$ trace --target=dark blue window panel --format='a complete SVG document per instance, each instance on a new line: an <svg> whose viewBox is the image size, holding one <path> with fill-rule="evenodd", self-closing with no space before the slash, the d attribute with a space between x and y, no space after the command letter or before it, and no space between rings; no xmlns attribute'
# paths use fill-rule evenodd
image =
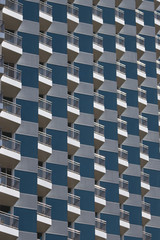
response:
<svg viewBox="0 0 160 240"><path fill-rule="evenodd" d="M79 47L81 52L91 53L92 55L93 51L93 37L91 36L79 34L74 34L77 35L79 38Z"/></svg>
<svg viewBox="0 0 160 240"><path fill-rule="evenodd" d="M124 38L125 36L125 43L126 51L137 52L136 45L136 37L134 36L125 35Z"/></svg>
<svg viewBox="0 0 160 240"><path fill-rule="evenodd" d="M115 47L115 37L113 36L107 35L103 35L103 41L104 51L115 52L116 52Z"/></svg>
<svg viewBox="0 0 160 240"><path fill-rule="evenodd" d="M52 4L50 2L50 5L52 5L52 10L53 8L52 12L53 12L52 16L54 16L54 21L62 22L67 23L67 6L62 4L55 4L57 3Z"/></svg>
<svg viewBox="0 0 160 240"><path fill-rule="evenodd" d="M157 240L157 236L158 238L160 235L160 228L157 228L153 226L154 227L147 227L146 225L146 230L145 231L152 234L152 240Z"/></svg>
<svg viewBox="0 0 160 240"><path fill-rule="evenodd" d="M21 119L25 121L35 122L38 123L38 102L34 102L18 99L16 101L17 104L21 105ZM38 101L38 97L37 95L37 99Z"/></svg>
<svg viewBox="0 0 160 240"><path fill-rule="evenodd" d="M47 204L52 206L51 213L52 220L53 219L61 221L67 221L67 201L65 200L55 199L47 198Z"/></svg>
<svg viewBox="0 0 160 240"><path fill-rule="evenodd" d="M84 177L93 178L94 178L94 161L93 159L78 157L79 156L75 156L74 159L76 162L80 163L80 175Z"/></svg>
<svg viewBox="0 0 160 240"><path fill-rule="evenodd" d="M29 136L16 134L16 140L19 140L21 143L21 155L27 157L37 158L38 156L38 151L37 146L38 138L36 137Z"/></svg>
<svg viewBox="0 0 160 240"><path fill-rule="evenodd" d="M14 210L14 214L17 216L19 216L19 229L20 231L33 232L37 232L37 211L35 210L20 208L15 207Z"/></svg>
<svg viewBox="0 0 160 240"><path fill-rule="evenodd" d="M52 138L53 136L52 146L54 150L67 151L67 132L57 131L59 130L53 130ZM48 130L48 133L50 133L52 132Z"/></svg>
<svg viewBox="0 0 160 240"><path fill-rule="evenodd" d="M103 19L104 23L115 24L115 9L113 8L102 8L103 10Z"/></svg>
<svg viewBox="0 0 160 240"><path fill-rule="evenodd" d="M147 92L147 103L149 103L156 104L156 106L158 102L157 97L157 89L149 87L143 87Z"/></svg>
<svg viewBox="0 0 160 240"><path fill-rule="evenodd" d="M50 35L52 38L52 43L53 51L56 52L67 54L67 36L56 34L47 34Z"/></svg>
<svg viewBox="0 0 160 240"><path fill-rule="evenodd" d="M23 3L23 19L28 20L39 22L39 3L32 2L30 1L25 1L21 2Z"/></svg>
<svg viewBox="0 0 160 240"><path fill-rule="evenodd" d="M126 205L124 205L124 210L129 212L129 220L130 224L142 225L142 216L141 218L142 214L142 209L141 207Z"/></svg>
<svg viewBox="0 0 160 240"><path fill-rule="evenodd" d="M155 52L155 37L145 35L143 36L145 39L145 49L146 51L150 51Z"/></svg>
<svg viewBox="0 0 160 240"><path fill-rule="evenodd" d="M149 157L151 158L160 159L159 144L160 143L152 142L144 141L144 144L149 146Z"/></svg>
<svg viewBox="0 0 160 240"><path fill-rule="evenodd" d="M107 63L99 62L100 65L104 66L104 78L111 81L116 81L116 65L114 64Z"/></svg>
<svg viewBox="0 0 160 240"><path fill-rule="evenodd" d="M94 192L88 191L86 191L75 189L75 195L79 196L80 198L80 208L81 210L92 211L94 212Z"/></svg>
<svg viewBox="0 0 160 240"><path fill-rule="evenodd" d="M67 99L55 97L48 97L47 99L50 101L52 101L52 115L58 117L67 118Z"/></svg>
<svg viewBox="0 0 160 240"><path fill-rule="evenodd" d="M141 182L140 177L135 176L131 176L123 174L125 175L122 176L124 176L123 178L128 181L129 181L129 192L135 194L141 194L141 191L140 180Z"/></svg>
<svg viewBox="0 0 160 240"><path fill-rule="evenodd" d="M102 219L106 221L107 223L107 233L109 234L120 235L119 220L119 216L112 215L106 214L101 214Z"/></svg>
<svg viewBox="0 0 160 240"><path fill-rule="evenodd" d="M102 124L106 127L104 128L105 132L105 137L106 139L110 139L117 140L118 136L117 138L117 123L113 122L109 122L105 121L107 122L101 121L100 120L100 124Z"/></svg>
<svg viewBox="0 0 160 240"><path fill-rule="evenodd" d="M106 200L109 201L114 202L118 202L119 204L119 184L111 183L101 182L101 186L105 188L106 188Z"/></svg>
<svg viewBox="0 0 160 240"><path fill-rule="evenodd" d="M136 63L126 62L121 62L126 65L126 77L137 80L137 64Z"/></svg>
<svg viewBox="0 0 160 240"><path fill-rule="evenodd" d="M33 68L25 66L18 65L18 69L22 71L22 84L23 86L27 86L35 88L38 88L38 83L39 85L38 78L38 68Z"/></svg>
<svg viewBox="0 0 160 240"><path fill-rule="evenodd" d="M142 238L133 237L125 236L124 235L124 240L142 240Z"/></svg>
<svg viewBox="0 0 160 240"><path fill-rule="evenodd" d="M15 170L15 176L19 178L20 178L20 192L23 193L32 194L36 195L37 193L37 175L36 173L26 172L25 171Z"/></svg>
<svg viewBox="0 0 160 240"><path fill-rule="evenodd" d="M89 145L93 146L94 144L94 128L92 127L81 125L79 125L75 124L75 128L80 131L80 143L82 144Z"/></svg>
<svg viewBox="0 0 160 240"><path fill-rule="evenodd" d="M127 105L130 106L134 107L138 107L138 91L131 90L127 89L127 90L122 89L122 91L126 92L127 101Z"/></svg>
<svg viewBox="0 0 160 240"><path fill-rule="evenodd" d="M148 121L148 129L152 131L159 131L158 128L158 114L157 116L155 115L145 114L144 112L143 116L146 117L147 117Z"/></svg>
<svg viewBox="0 0 160 240"><path fill-rule="evenodd" d="M67 186L67 166L54 164L47 163L47 167L51 170L52 170L52 183L57 184L55 185ZM67 163L67 160L66 161Z"/></svg>
<svg viewBox="0 0 160 240"><path fill-rule="evenodd" d="M105 108L117 111L117 94L112 92L106 92L100 91L100 94L104 95L104 102Z"/></svg>
<svg viewBox="0 0 160 240"><path fill-rule="evenodd" d="M151 207L150 210L151 214L155 216L160 216L160 199L148 198L146 196L145 200L148 204L149 202Z"/></svg>
<svg viewBox="0 0 160 240"><path fill-rule="evenodd" d="M87 224L83 224L75 223L76 230L79 230L80 232L80 240L87 240L91 239L89 240L95 239L95 230L94 226L92 226Z"/></svg>
<svg viewBox="0 0 160 240"><path fill-rule="evenodd" d="M79 5L76 6L79 8L79 21L85 23L92 24L92 7L85 6Z"/></svg>
<svg viewBox="0 0 160 240"><path fill-rule="evenodd" d="M145 61L144 62L146 65L146 73L148 77L158 78L157 77L156 72L156 62L151 62L147 61L149 62Z"/></svg>
<svg viewBox="0 0 160 240"><path fill-rule="evenodd" d="M79 106L80 112L86 113L93 114L93 96L88 95L76 94L75 95L78 99L79 97Z"/></svg>
<svg viewBox="0 0 160 240"><path fill-rule="evenodd" d="M111 170L118 171L118 154L114 152L102 151L100 149L100 154L104 156L105 156L105 165L107 170Z"/></svg>
<svg viewBox="0 0 160 240"><path fill-rule="evenodd" d="M23 39L22 44L23 52L25 52L33 54L39 55L39 37L40 36L36 35L25 33L20 32L19 35L22 36ZM33 44L28 44L31 43Z"/></svg>
<svg viewBox="0 0 160 240"><path fill-rule="evenodd" d="M129 25L136 26L135 19L135 11L134 10L126 9L122 9L124 10L124 14L125 24Z"/></svg>
<svg viewBox="0 0 160 240"><path fill-rule="evenodd" d="M154 11L150 12L152 11L144 11L144 24L149 26L153 26L154 28Z"/></svg>
<svg viewBox="0 0 160 240"><path fill-rule="evenodd" d="M158 171L155 170L147 169L146 168L144 172L149 174L150 176L149 180L150 178L150 185L156 187L160 187L160 171L156 170Z"/></svg>
<svg viewBox="0 0 160 240"><path fill-rule="evenodd" d="M48 64L47 66L52 69L52 79L54 84L64 85L67 86L67 67L55 65Z"/></svg>
<svg viewBox="0 0 160 240"><path fill-rule="evenodd" d="M46 234L46 240L67 240L67 236L65 236L50 234L46 233L45 236Z"/></svg>
<svg viewBox="0 0 160 240"><path fill-rule="evenodd" d="M139 120L137 119L132 118L122 117L122 121L123 120L127 121L127 130L128 134L139 136Z"/></svg>
<svg viewBox="0 0 160 240"><path fill-rule="evenodd" d="M85 82L94 84L93 83L93 66L85 64L75 64L78 68L79 66L79 77L81 82Z"/></svg>
<svg viewBox="0 0 160 240"><path fill-rule="evenodd" d="M128 151L128 159L129 163L135 164L139 165L140 163L140 149L138 148L127 146L124 145L123 148L124 150Z"/></svg>

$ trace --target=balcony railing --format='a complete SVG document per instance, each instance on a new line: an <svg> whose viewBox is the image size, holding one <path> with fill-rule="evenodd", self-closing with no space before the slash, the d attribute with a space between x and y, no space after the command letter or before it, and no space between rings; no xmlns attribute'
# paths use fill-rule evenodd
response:
<svg viewBox="0 0 160 240"><path fill-rule="evenodd" d="M37 205L37 213L46 217L51 218L51 206L41 202L38 202Z"/></svg>
<svg viewBox="0 0 160 240"><path fill-rule="evenodd" d="M115 11L115 16L123 20L124 20L124 11L119 9L120 8L116 8Z"/></svg>
<svg viewBox="0 0 160 240"><path fill-rule="evenodd" d="M142 172L141 173L141 181L147 184L149 184L149 174Z"/></svg>
<svg viewBox="0 0 160 240"><path fill-rule="evenodd" d="M138 88L138 96L141 98L146 99L146 90L144 90L140 88Z"/></svg>
<svg viewBox="0 0 160 240"><path fill-rule="evenodd" d="M105 166L105 157L101 155L95 153L94 156L94 163L101 164L99 165Z"/></svg>
<svg viewBox="0 0 160 240"><path fill-rule="evenodd" d="M95 228L100 230L106 232L106 221L102 220L98 218L95 218Z"/></svg>
<svg viewBox="0 0 160 240"><path fill-rule="evenodd" d="M77 77L79 77L79 68L73 65L69 64L68 63L67 73Z"/></svg>
<svg viewBox="0 0 160 240"><path fill-rule="evenodd" d="M155 10L154 15L155 19L159 20L160 22L160 13L156 11Z"/></svg>
<svg viewBox="0 0 160 240"><path fill-rule="evenodd" d="M21 71L17 69L4 64L4 75L15 80L19 82L21 82Z"/></svg>
<svg viewBox="0 0 160 240"><path fill-rule="evenodd" d="M39 9L39 10L51 16L52 16L52 6L45 3L41 1L40 0Z"/></svg>
<svg viewBox="0 0 160 240"><path fill-rule="evenodd" d="M150 214L150 204L143 201L142 204L142 210Z"/></svg>
<svg viewBox="0 0 160 240"><path fill-rule="evenodd" d="M3 147L12 151L14 151L18 153L20 153L20 150L21 146L20 142L14 139L7 137L3 135L2 136L2 145Z"/></svg>
<svg viewBox="0 0 160 240"><path fill-rule="evenodd" d="M40 75L49 79L52 79L52 69L49 68L45 66L41 65L39 65L39 73Z"/></svg>
<svg viewBox="0 0 160 240"><path fill-rule="evenodd" d="M13 176L8 174L6 174L2 172L0 174L0 185L4 186L8 188L14 189L15 190L19 190L20 181L19 178Z"/></svg>
<svg viewBox="0 0 160 240"><path fill-rule="evenodd" d="M17 216L7 213L0 211L0 224L4 225L8 227L15 228L13 229L18 229L19 225L19 218Z"/></svg>
<svg viewBox="0 0 160 240"><path fill-rule="evenodd" d="M93 38L93 43L100 46L101 47L103 47L103 38L97 35L94 35Z"/></svg>
<svg viewBox="0 0 160 240"><path fill-rule="evenodd" d="M106 192L105 188L101 187L102 186L95 185L95 195L101 198L104 198L105 200L105 192Z"/></svg>
<svg viewBox="0 0 160 240"><path fill-rule="evenodd" d="M94 131L99 134L102 135L104 135L104 126L98 123L94 122Z"/></svg>
<svg viewBox="0 0 160 240"><path fill-rule="evenodd" d="M143 240L151 240L152 239L152 235L150 233L144 232L143 233Z"/></svg>
<svg viewBox="0 0 160 240"><path fill-rule="evenodd" d="M120 209L120 219L125 220L123 221L129 222L129 212L122 209Z"/></svg>
<svg viewBox="0 0 160 240"><path fill-rule="evenodd" d="M101 9L97 7L93 7L92 13L97 16L97 17L102 18L102 9Z"/></svg>
<svg viewBox="0 0 160 240"><path fill-rule="evenodd" d="M67 7L67 12L70 14L75 15L73 16L79 17L79 9L76 7L72 5L68 4Z"/></svg>
<svg viewBox="0 0 160 240"><path fill-rule="evenodd" d="M93 70L96 74L97 73L101 75L104 75L104 70L103 66L100 65L96 63L95 62L93 66Z"/></svg>
<svg viewBox="0 0 160 240"><path fill-rule="evenodd" d="M140 124L146 127L148 126L148 123L147 118L140 115L139 116L139 124Z"/></svg>
<svg viewBox="0 0 160 240"><path fill-rule="evenodd" d="M156 35L155 42L156 40L156 44L160 45L160 37Z"/></svg>
<svg viewBox="0 0 160 240"><path fill-rule="evenodd" d="M128 151L124 150L125 149L118 148L118 157L119 157L126 160L128 163Z"/></svg>
<svg viewBox="0 0 160 240"><path fill-rule="evenodd" d="M116 43L124 47L125 47L125 38L119 35L116 35Z"/></svg>
<svg viewBox="0 0 160 240"><path fill-rule="evenodd" d="M97 103L104 105L104 96L95 92L94 93L94 101Z"/></svg>
<svg viewBox="0 0 160 240"><path fill-rule="evenodd" d="M149 152L148 147L148 146L140 143L140 152L144 154L147 154L147 156Z"/></svg>
<svg viewBox="0 0 160 240"><path fill-rule="evenodd" d="M68 34L67 38L67 42L78 47L79 45L79 38L77 37L72 34Z"/></svg>
<svg viewBox="0 0 160 240"><path fill-rule="evenodd" d="M45 180L49 182L51 182L52 172L52 171L43 167L38 166L38 177Z"/></svg>
<svg viewBox="0 0 160 240"><path fill-rule="evenodd" d="M126 93L123 92L119 90L117 90L117 98L125 102L126 102Z"/></svg>
<svg viewBox="0 0 160 240"><path fill-rule="evenodd" d="M69 106L70 105L72 107L79 109L79 99L73 96L69 95L68 96L67 102Z"/></svg>
<svg viewBox="0 0 160 240"><path fill-rule="evenodd" d="M137 61L137 66L138 70L139 70L143 72L147 71L146 70L145 64L139 61Z"/></svg>
<svg viewBox="0 0 160 240"><path fill-rule="evenodd" d="M157 67L159 71L160 68L160 61L158 59L156 62L156 69Z"/></svg>
<svg viewBox="0 0 160 240"><path fill-rule="evenodd" d="M5 41L9 42L9 43L19 47L22 48L22 37L17 35L18 34L15 34L11 32L5 30Z"/></svg>
<svg viewBox="0 0 160 240"><path fill-rule="evenodd" d="M43 144L51 147L52 143L52 136L45 133L39 131L38 134L38 142L42 143Z"/></svg>
<svg viewBox="0 0 160 240"><path fill-rule="evenodd" d="M118 128L122 129L123 130L127 130L127 122L118 118Z"/></svg>
<svg viewBox="0 0 160 240"><path fill-rule="evenodd" d="M72 138L78 141L80 140L80 134L79 130L76 130L72 128L68 127L68 137Z"/></svg>
<svg viewBox="0 0 160 240"><path fill-rule="evenodd" d="M124 74L126 74L126 66L123 64L119 62L117 62L116 65L116 70Z"/></svg>
<svg viewBox="0 0 160 240"><path fill-rule="evenodd" d="M68 193L68 203L71 205L78 207L80 207L80 197L73 194Z"/></svg>
<svg viewBox="0 0 160 240"><path fill-rule="evenodd" d="M17 1L6 0L5 7L9 8L11 10L21 14L23 13L23 4L22 4Z"/></svg>
<svg viewBox="0 0 160 240"><path fill-rule="evenodd" d="M143 21L144 19L144 13L143 12L138 10L137 8L136 11L136 17L141 20Z"/></svg>
<svg viewBox="0 0 160 240"><path fill-rule="evenodd" d="M142 37L138 35L136 36L137 38L137 43L143 46L145 45L145 39Z"/></svg>
<svg viewBox="0 0 160 240"><path fill-rule="evenodd" d="M47 46L52 47L52 37L49 36L45 34L39 33L39 42Z"/></svg>
<svg viewBox="0 0 160 240"><path fill-rule="evenodd" d="M38 106L39 108L51 113L52 109L52 103L49 101L45 99L41 98L39 98Z"/></svg>
<svg viewBox="0 0 160 240"><path fill-rule="evenodd" d="M80 231L70 228L68 228L68 239L76 240L80 240Z"/></svg>
<svg viewBox="0 0 160 240"><path fill-rule="evenodd" d="M10 113L11 114L12 114L19 117L21 116L21 106L14 103L6 100L4 98L2 102L3 102L3 110Z"/></svg>
<svg viewBox="0 0 160 240"><path fill-rule="evenodd" d="M128 181L127 181L123 179L119 178L119 186L120 188L125 190L128 191Z"/></svg>
<svg viewBox="0 0 160 240"><path fill-rule="evenodd" d="M80 164L79 163L69 159L68 162L68 170L74 172L75 172L79 174L80 174Z"/></svg>

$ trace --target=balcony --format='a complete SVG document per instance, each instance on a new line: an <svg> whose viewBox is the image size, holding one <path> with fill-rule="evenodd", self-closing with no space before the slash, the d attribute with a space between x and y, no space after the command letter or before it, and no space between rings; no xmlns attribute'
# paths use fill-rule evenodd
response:
<svg viewBox="0 0 160 240"><path fill-rule="evenodd" d="M156 45L155 43L156 46L156 54L158 59L160 56L160 37L156 35L155 40Z"/></svg>
<svg viewBox="0 0 160 240"><path fill-rule="evenodd" d="M0 211L0 239L7 240L14 240L18 239L19 235L19 218L17 216Z"/></svg>
<svg viewBox="0 0 160 240"><path fill-rule="evenodd" d="M20 162L21 158L20 150L21 146L19 141L16 140L2 135L1 139L2 141L2 145L0 149L0 165L4 168L12 168L12 169L16 167L16 165Z"/></svg>
<svg viewBox="0 0 160 240"><path fill-rule="evenodd" d="M128 158L128 152L126 150L119 148L118 149L118 159L119 173L121 174L129 167Z"/></svg>
<svg viewBox="0 0 160 240"><path fill-rule="evenodd" d="M158 83L160 83L160 61L158 60L156 60L156 70Z"/></svg>
<svg viewBox="0 0 160 240"><path fill-rule="evenodd" d="M102 13L103 15L102 9L101 9L97 7L93 7L92 12L92 16L93 30L94 33L97 33L98 29L99 30L103 23L103 17Z"/></svg>
<svg viewBox="0 0 160 240"><path fill-rule="evenodd" d="M160 83L157 87L157 93L158 105L160 109Z"/></svg>
<svg viewBox="0 0 160 240"><path fill-rule="evenodd" d="M104 82L104 71L103 66L100 65L96 63L94 63L93 68L93 77L94 89L97 90Z"/></svg>
<svg viewBox="0 0 160 240"><path fill-rule="evenodd" d="M45 34L40 33L39 38L39 61L43 63L47 62L47 61L52 54L52 37L49 36Z"/></svg>
<svg viewBox="0 0 160 240"><path fill-rule="evenodd" d="M149 157L148 146L140 143L140 158L141 168L143 168L149 161Z"/></svg>
<svg viewBox="0 0 160 240"><path fill-rule="evenodd" d="M1 78L1 84L2 94L5 96L12 97L10 98L15 98L19 92L22 88L21 77L21 71L15 68L13 68L7 65L4 65L4 73L2 77Z"/></svg>
<svg viewBox="0 0 160 240"><path fill-rule="evenodd" d="M79 9L76 7L72 5L68 4L67 7L67 20L68 32L73 32L75 30L79 23Z"/></svg>
<svg viewBox="0 0 160 240"><path fill-rule="evenodd" d="M52 102L49 101L45 99L41 98L39 98L38 107L38 115L39 127L45 128L52 119Z"/></svg>
<svg viewBox="0 0 160 240"><path fill-rule="evenodd" d="M138 7L142 4L143 0L136 0L136 8L140 8Z"/></svg>
<svg viewBox="0 0 160 240"><path fill-rule="evenodd" d="M67 104L67 110L68 122L71 123L75 122L75 121L78 117L80 115L79 104L79 99L71 95L68 95Z"/></svg>
<svg viewBox="0 0 160 240"><path fill-rule="evenodd" d="M144 227L147 223L147 222L151 220L150 205L149 203L143 202L142 203L142 224Z"/></svg>
<svg viewBox="0 0 160 240"><path fill-rule="evenodd" d="M127 108L126 97L126 93L119 90L117 90L117 106L118 116L120 116Z"/></svg>
<svg viewBox="0 0 160 240"><path fill-rule="evenodd" d="M156 10L158 8L160 4L160 0L154 0L155 8ZM148 240L147 238L146 240ZM150 240L150 239L149 238L149 240Z"/></svg>
<svg viewBox="0 0 160 240"><path fill-rule="evenodd" d="M98 218L95 218L95 240L105 240L107 239L106 226L106 221L102 220Z"/></svg>
<svg viewBox="0 0 160 240"><path fill-rule="evenodd" d="M0 125L4 132L10 132L14 133L20 125L21 123L21 106L7 100L3 99L2 101L3 105L3 108L1 112L0 113Z"/></svg>
<svg viewBox="0 0 160 240"><path fill-rule="evenodd" d="M118 144L122 144L128 136L127 127L127 122L122 120L118 118Z"/></svg>
<svg viewBox="0 0 160 240"><path fill-rule="evenodd" d="M120 209L120 234L121 236L125 234L124 233L130 229L129 216L129 212L127 211L122 210L124 209Z"/></svg>
<svg viewBox="0 0 160 240"><path fill-rule="evenodd" d="M39 94L44 95L46 95L51 88L52 86L52 69L48 68L48 67L41 65L39 65Z"/></svg>
<svg viewBox="0 0 160 240"><path fill-rule="evenodd" d="M142 112L143 110L147 105L146 90L144 90L140 88L138 88L138 100L139 112Z"/></svg>
<svg viewBox="0 0 160 240"><path fill-rule="evenodd" d="M73 0L68 0L68 3L71 4L75 1Z"/></svg>
<svg viewBox="0 0 160 240"><path fill-rule="evenodd" d="M79 38L75 36L72 34L68 34L67 39L67 48L68 60L69 62L73 62L79 53Z"/></svg>
<svg viewBox="0 0 160 240"><path fill-rule="evenodd" d="M48 28L49 28L53 21L52 14L52 6L47 4L47 3L40 1L39 8L39 19L40 27L40 31L45 32L46 32Z"/></svg>
<svg viewBox="0 0 160 240"><path fill-rule="evenodd" d="M45 162L52 153L52 136L42 132L38 132L38 157L39 161Z"/></svg>
<svg viewBox="0 0 160 240"><path fill-rule="evenodd" d="M0 205L2 205L13 206L20 197L19 186L19 182L20 184L19 178L17 178L8 174L1 172L0 175Z"/></svg>
<svg viewBox="0 0 160 240"><path fill-rule="evenodd" d="M106 172L105 163L105 157L101 155L95 153L94 156L94 174L95 180L98 180L96 181L100 180L101 177L102 179L103 174L104 176Z"/></svg>
<svg viewBox="0 0 160 240"><path fill-rule="evenodd" d="M94 117L95 119L99 119L102 114L103 114L105 110L104 103L104 96L95 92L94 93Z"/></svg>
<svg viewBox="0 0 160 240"><path fill-rule="evenodd" d="M151 240L152 239L152 235L149 233L143 231L143 240Z"/></svg>
<svg viewBox="0 0 160 240"><path fill-rule="evenodd" d="M93 38L93 57L95 62L98 61L98 60L102 54L104 50L103 47L103 38L97 35L94 35Z"/></svg>
<svg viewBox="0 0 160 240"><path fill-rule="evenodd" d="M23 5L17 1L6 0L5 3L6 1L4 8L2 9L4 24L5 22L5 28L8 29L15 31L18 30L19 27L23 20Z"/></svg>
<svg viewBox="0 0 160 240"><path fill-rule="evenodd" d="M160 112L158 112L158 121L159 131L160 133Z"/></svg>
<svg viewBox="0 0 160 240"><path fill-rule="evenodd" d="M141 173L141 193L143 197L150 189L149 176L150 175L142 172Z"/></svg>
<svg viewBox="0 0 160 240"><path fill-rule="evenodd" d="M119 36L121 35L116 35L116 59L119 60L120 60L120 59L123 55L125 52L125 41L124 37Z"/></svg>
<svg viewBox="0 0 160 240"><path fill-rule="evenodd" d="M68 238L66 239L71 240L80 240L80 231L76 230L72 228L68 228Z"/></svg>
<svg viewBox="0 0 160 240"><path fill-rule="evenodd" d="M115 10L115 17L116 31L117 35L118 34L124 26L125 24L124 15L124 11L117 8Z"/></svg>
<svg viewBox="0 0 160 240"><path fill-rule="evenodd" d="M42 233L46 232L47 229L52 225L51 214L51 206L41 202L38 202L37 205L37 232Z"/></svg>
<svg viewBox="0 0 160 240"><path fill-rule="evenodd" d="M0 55L0 79L4 73L4 65L3 56ZM1 84L2 84L2 83L1 82Z"/></svg>
<svg viewBox="0 0 160 240"><path fill-rule="evenodd" d="M37 192L38 196L45 197L52 188L52 171L43 167L38 166L37 182Z"/></svg>
<svg viewBox="0 0 160 240"><path fill-rule="evenodd" d="M77 195L69 194L68 192L68 207L67 205L68 213L68 222L73 222L79 217L81 213L80 206L80 197L76 196Z"/></svg>
<svg viewBox="0 0 160 240"><path fill-rule="evenodd" d="M140 139L142 140L146 135L147 133L148 135L148 122L147 118L140 115L139 116L139 131Z"/></svg>
<svg viewBox="0 0 160 240"><path fill-rule="evenodd" d="M156 35L160 29L160 13L156 11L155 10L154 15L155 29L155 30Z"/></svg>
<svg viewBox="0 0 160 240"><path fill-rule="evenodd" d="M69 63L67 70L67 82L68 90L69 92L73 92L79 84L79 68L73 65L70 65Z"/></svg>
<svg viewBox="0 0 160 240"><path fill-rule="evenodd" d="M129 182L125 180L120 178L119 181L119 200L120 204L123 204L129 197L128 183Z"/></svg>
<svg viewBox="0 0 160 240"><path fill-rule="evenodd" d="M117 86L119 89L126 80L126 66L125 65L120 63L121 62L117 62L116 65L116 74L117 82Z"/></svg>
<svg viewBox="0 0 160 240"><path fill-rule="evenodd" d="M80 181L80 165L79 163L69 159L68 162L68 169L67 173L68 181L68 188L72 188L71 189L75 187Z"/></svg>
<svg viewBox="0 0 160 240"><path fill-rule="evenodd" d="M139 60L141 58L145 51L145 39L142 37L138 35L136 37L137 40L136 41L137 55L137 59Z"/></svg>
<svg viewBox="0 0 160 240"><path fill-rule="evenodd" d="M4 58L4 62L17 63L22 54L22 37L18 36L18 35L8 31L5 31L5 38L3 42L2 43L2 53Z"/></svg>
<svg viewBox="0 0 160 240"><path fill-rule="evenodd" d="M97 185L95 185L95 200L94 198L95 202L95 212L100 212L106 205L105 195L106 191L105 188L101 187Z"/></svg>
<svg viewBox="0 0 160 240"><path fill-rule="evenodd" d="M104 126L100 124L95 122L94 125L94 143L95 149L99 149L105 142L104 131Z"/></svg>
<svg viewBox="0 0 160 240"><path fill-rule="evenodd" d="M137 73L138 81L138 85L139 87L146 78L146 69L145 64L139 61L137 61Z"/></svg>
<svg viewBox="0 0 160 240"><path fill-rule="evenodd" d="M77 130L73 128L70 128L69 126L68 130L67 143L68 151L68 155L73 155L80 147L80 132Z"/></svg>
<svg viewBox="0 0 160 240"><path fill-rule="evenodd" d="M139 9L134 10L136 11L136 24L137 34L141 31L144 26L144 13L143 12L138 10Z"/></svg>
<svg viewBox="0 0 160 240"><path fill-rule="evenodd" d="M118 7L122 1L123 0L115 0L115 7Z"/></svg>

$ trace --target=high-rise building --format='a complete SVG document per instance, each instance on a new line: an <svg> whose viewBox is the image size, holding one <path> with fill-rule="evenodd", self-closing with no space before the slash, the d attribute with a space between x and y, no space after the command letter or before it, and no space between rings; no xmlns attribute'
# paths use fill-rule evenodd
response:
<svg viewBox="0 0 160 240"><path fill-rule="evenodd" d="M160 0L67 0L0 0L0 127L0 240L152 240L160 240L160 150L159 146L160 112Z"/></svg>

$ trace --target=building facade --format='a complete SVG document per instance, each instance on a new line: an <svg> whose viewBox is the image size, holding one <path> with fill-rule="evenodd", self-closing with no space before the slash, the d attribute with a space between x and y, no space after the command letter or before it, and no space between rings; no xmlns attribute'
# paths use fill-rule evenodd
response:
<svg viewBox="0 0 160 240"><path fill-rule="evenodd" d="M160 149L159 145L160 115L160 0L67 0L14 0L0 0L0 42L1 46L0 65L1 90L0 117L0 240L124 240L160 240Z"/></svg>

